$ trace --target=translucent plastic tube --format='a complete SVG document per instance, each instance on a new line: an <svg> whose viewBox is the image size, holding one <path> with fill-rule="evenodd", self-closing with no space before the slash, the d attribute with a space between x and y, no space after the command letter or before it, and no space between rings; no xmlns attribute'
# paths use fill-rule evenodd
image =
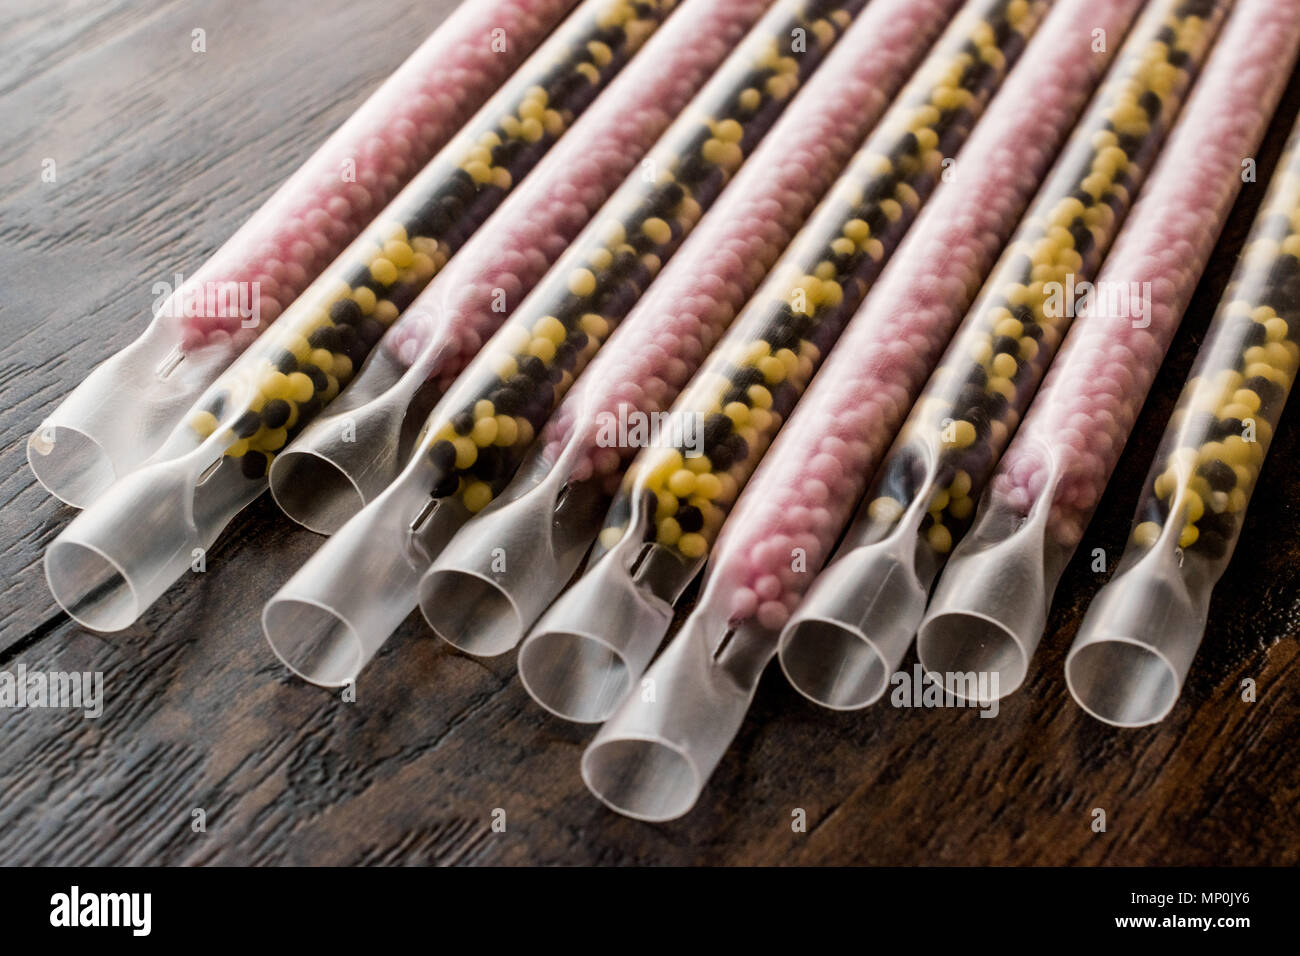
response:
<svg viewBox="0 0 1300 956"><path fill-rule="evenodd" d="M308 290L213 383L145 466L125 476L55 539L46 555L47 578L57 601L79 622L102 631L127 626L191 564L194 553L210 546L227 522L265 489L268 464L281 448L335 397L392 322L511 189L535 165L671 11L672 2L630 4L627 0L586 0L438 156L417 175Z"/></svg>
<svg viewBox="0 0 1300 956"><path fill-rule="evenodd" d="M920 625L931 583L971 519L977 497L1072 320L1065 289L1093 279L1209 50L1228 4L1206 0L1163 0L1150 6L1128 38L1102 88L1093 101L879 467L856 518L830 563L782 631L778 652L783 670L799 692L826 707L852 709L869 705L882 695Z"/></svg>
<svg viewBox="0 0 1300 956"><path fill-rule="evenodd" d="M603 721L630 690L669 628L675 602L700 570L730 506L819 365L941 178L945 156L954 156L1045 14L1048 4L982 0L966 6L757 292L672 408L664 442L642 450L632 462L582 576L542 616L519 647L520 678L537 702L561 717L584 722Z"/></svg>
<svg viewBox="0 0 1300 956"><path fill-rule="evenodd" d="M617 439L618 423L640 427L667 409L853 154L958 4L957 0L872 0L724 194L558 406L512 483L441 551L421 586L421 603L434 630L461 649L478 654L498 654L513 649L570 578L597 535L623 469L636 449Z"/></svg>
<svg viewBox="0 0 1300 956"><path fill-rule="evenodd" d="M451 535L503 488L556 403L718 195L843 30L861 4L823 0L817 6L785 1L757 27L652 150L644 172L631 176L456 381L428 417L408 465L393 484L347 523L267 604L262 623L272 647L291 669L312 682L328 684L350 679L417 603L419 578ZM360 569L384 572L362 579Z"/></svg>
<svg viewBox="0 0 1300 956"><path fill-rule="evenodd" d="M410 459L418 433L436 400L521 302L639 162L643 176L650 174L656 160L646 154L760 17L772 0L715 0L684 5L548 156L400 317L350 385L326 413L314 420L275 460L268 476L277 503L291 518L318 532L332 533L385 489ZM770 13L774 20L799 25L804 4L787 0Z"/></svg>
<svg viewBox="0 0 1300 956"><path fill-rule="evenodd" d="M1076 702L1096 718L1117 726L1142 726L1160 721L1172 710L1205 631L1210 595L1232 556L1254 486L1295 377L1300 352L1300 132L1293 132L1230 284L1220 304L1147 477L1129 543L1113 578L1093 599L1066 660L1066 679Z"/></svg>
<svg viewBox="0 0 1300 956"><path fill-rule="evenodd" d="M56 497L84 508L119 477L140 465L157 449L193 402L266 326L278 317L434 155L573 5L574 0L477 0L463 3L198 272L181 283L157 306L154 320L138 340L95 369L44 421L28 441L28 460L39 481Z"/></svg>
<svg viewBox="0 0 1300 956"><path fill-rule="evenodd" d="M630 694L595 736L582 761L583 776L589 788L612 809L641 819L664 821L689 811L739 727L765 667L775 653L780 628L830 552L873 469L964 315L1111 59L1093 51L1093 29L1105 30L1113 52L1140 5L1140 0L1063 0L1049 15L963 149L953 179L937 191L766 454L721 530L694 611L641 681L646 692Z"/></svg>
<svg viewBox="0 0 1300 956"><path fill-rule="evenodd" d="M1075 323L985 493L973 525L943 572L917 637L921 666L960 697L956 674L996 672L998 679L977 684L1008 695L1021 684L1046 623L1053 591L1095 509L1241 185L1243 159L1253 156L1290 74L1300 40L1300 3L1239 0L1166 148L1098 277L1093 305Z"/></svg>

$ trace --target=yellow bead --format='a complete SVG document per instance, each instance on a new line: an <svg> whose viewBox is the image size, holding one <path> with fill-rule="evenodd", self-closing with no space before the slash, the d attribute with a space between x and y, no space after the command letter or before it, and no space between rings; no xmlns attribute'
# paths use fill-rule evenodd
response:
<svg viewBox="0 0 1300 956"><path fill-rule="evenodd" d="M893 523L904 513L904 506L893 497L883 496L875 499L868 506L868 515L874 521L882 523Z"/></svg>
<svg viewBox="0 0 1300 956"><path fill-rule="evenodd" d="M375 310L377 303L377 298L374 292L369 287L363 286L353 290L352 297L357 303L364 315L371 315Z"/></svg>
<svg viewBox="0 0 1300 956"><path fill-rule="evenodd" d="M264 377L261 383L260 391L268 399L280 399L289 397L291 388L288 376L278 371L273 371Z"/></svg>
<svg viewBox="0 0 1300 956"><path fill-rule="evenodd" d="M528 353L536 357L545 363L550 363L554 357L556 352L556 346L554 342L549 339L539 337L531 340L528 349Z"/></svg>
<svg viewBox="0 0 1300 956"><path fill-rule="evenodd" d="M657 542L666 546L671 546L678 543L682 536L682 531L676 519L670 516L657 521Z"/></svg>
<svg viewBox="0 0 1300 956"><path fill-rule="evenodd" d="M491 488L487 483L480 481L472 481L467 484L464 490L462 500L467 510L472 514L476 514L489 504L493 496Z"/></svg>
<svg viewBox="0 0 1300 956"><path fill-rule="evenodd" d="M384 285L390 285L396 281L398 273L396 265L386 258L380 257L371 262L369 269L371 277L376 281Z"/></svg>
<svg viewBox="0 0 1300 956"><path fill-rule="evenodd" d="M568 288L571 293L580 297L590 296L596 287L596 279L593 273L585 268L573 269L568 278Z"/></svg>
<svg viewBox="0 0 1300 956"><path fill-rule="evenodd" d="M497 423L494 417L477 419L470 433L470 437L478 447L485 447L493 444L497 436Z"/></svg>
<svg viewBox="0 0 1300 956"><path fill-rule="evenodd" d="M496 420L497 430L495 444L500 447L509 447L514 445L518 437L518 429L514 418L506 415L497 415Z"/></svg>
<svg viewBox="0 0 1300 956"><path fill-rule="evenodd" d="M351 358L344 354L339 354L335 356L333 366L333 374L341 380L349 380L353 372L353 364Z"/></svg>
<svg viewBox="0 0 1300 956"><path fill-rule="evenodd" d="M744 133L743 126L737 121L733 119L726 119L716 124L714 131L717 137L725 141L739 143L743 137Z"/></svg>
<svg viewBox="0 0 1300 956"><path fill-rule="evenodd" d="M951 532L941 524L933 524L926 532L926 538L931 548L939 554L947 554L951 549L953 544Z"/></svg>
<svg viewBox="0 0 1300 956"><path fill-rule="evenodd" d="M674 472L669 478L667 484L668 490L680 498L688 497L696 489L697 476L687 469L681 469Z"/></svg>
<svg viewBox="0 0 1300 956"><path fill-rule="evenodd" d="M717 477L711 473L698 474L696 479L695 490L697 494L711 501L716 500L721 496L722 488L721 483Z"/></svg>
<svg viewBox="0 0 1300 956"><path fill-rule="evenodd" d="M259 448L268 451L274 451L284 446L287 440L287 429L282 427L271 429L267 429L259 436L256 443Z"/></svg>
<svg viewBox="0 0 1300 956"><path fill-rule="evenodd" d="M944 431L944 443L959 448L966 448L976 440L976 428L970 421L958 420L951 423Z"/></svg>
<svg viewBox="0 0 1300 956"><path fill-rule="evenodd" d="M608 321L602 316L596 313L585 313L580 320L580 324L584 332L591 337L602 341L608 333Z"/></svg>
<svg viewBox="0 0 1300 956"><path fill-rule="evenodd" d="M567 335L567 330L561 321L553 316L545 316L534 325L533 332L535 336L546 338L558 345L564 341Z"/></svg>
<svg viewBox="0 0 1300 956"><path fill-rule="evenodd" d="M844 236L856 243L862 242L870 237L870 225L864 220L855 218L846 222L842 230Z"/></svg>
<svg viewBox="0 0 1300 956"><path fill-rule="evenodd" d="M1189 547L1195 543L1199 536L1199 532L1197 528L1194 524L1189 523L1185 525L1179 537L1179 546L1183 548Z"/></svg>
<svg viewBox="0 0 1300 956"><path fill-rule="evenodd" d="M787 378L786 366L776 356L768 356L759 360L757 364L758 369L768 384L779 384Z"/></svg>
<svg viewBox="0 0 1300 956"><path fill-rule="evenodd" d="M414 255L412 247L404 241L394 239L386 242L383 247L384 257L390 261L399 269L407 268L411 265Z"/></svg>
<svg viewBox="0 0 1300 956"><path fill-rule="evenodd" d="M301 403L310 401L314 393L314 386L311 378L303 372L295 372L287 376L289 388L288 397L295 402Z"/></svg>
<svg viewBox="0 0 1300 956"><path fill-rule="evenodd" d="M751 406L758 409L770 409L773 401L771 393L765 386L755 384L750 386L745 392Z"/></svg>
<svg viewBox="0 0 1300 956"><path fill-rule="evenodd" d="M652 217L645 220L642 225L642 232L653 242L660 245L667 243L672 237L671 228L664 219L656 217Z"/></svg>
<svg viewBox="0 0 1300 956"><path fill-rule="evenodd" d="M386 326L391 324L397 317L399 312L395 304L386 299L378 301L375 310L375 317Z"/></svg>
<svg viewBox="0 0 1300 956"><path fill-rule="evenodd" d="M198 411L191 416L189 422L191 428L203 438L207 437L215 431L218 425L218 421L215 415L208 411Z"/></svg>
<svg viewBox="0 0 1300 956"><path fill-rule="evenodd" d="M1009 353L1000 353L995 356L992 365L993 371L995 374L1004 378L1012 378L1016 373L1018 369L1018 365L1015 359Z"/></svg>
<svg viewBox="0 0 1300 956"><path fill-rule="evenodd" d="M1155 545L1161 534L1161 526L1155 522L1147 521L1136 526L1133 532L1133 540L1142 547L1150 548Z"/></svg>
<svg viewBox="0 0 1300 956"><path fill-rule="evenodd" d="M750 410L745 404L736 401L728 403L722 410L722 413L728 417L736 428L744 427L748 423Z"/></svg>
<svg viewBox="0 0 1300 956"><path fill-rule="evenodd" d="M656 520L661 520L670 517L676 513L679 507L679 499L669 491L664 490L656 491Z"/></svg>
<svg viewBox="0 0 1300 956"><path fill-rule="evenodd" d="M688 533L681 536L677 543L678 550L686 557L692 559L703 556L707 550L707 540L700 533Z"/></svg>
<svg viewBox="0 0 1300 956"><path fill-rule="evenodd" d="M452 440L456 453L455 467L462 471L472 466L478 458L478 448L474 441L467 436L459 436Z"/></svg>

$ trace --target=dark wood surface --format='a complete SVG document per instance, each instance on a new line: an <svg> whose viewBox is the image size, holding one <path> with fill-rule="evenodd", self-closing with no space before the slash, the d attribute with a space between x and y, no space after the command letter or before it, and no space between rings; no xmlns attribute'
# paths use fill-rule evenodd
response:
<svg viewBox="0 0 1300 956"><path fill-rule="evenodd" d="M1297 864L1300 571L1300 479L1295 421L1281 428L1250 511L1240 549L1216 593L1208 637L1175 713L1157 728L1118 732L1083 715L1065 690L1061 663L1083 609L1104 579L1078 559L1067 573L1029 683L990 721L972 711L875 709L837 716L802 701L772 669L738 738L693 813L669 826L642 825L608 812L581 786L577 761L592 731L548 718L521 690L511 657L481 663L446 649L410 619L361 678L355 705L289 677L267 648L257 622L261 605L320 541L280 516L265 496L236 521L209 557L208 570L178 583L133 628L111 637L83 631L57 609L42 580L41 551L74 513L42 492L23 461L26 435L79 377L145 327L153 281L196 268L428 32L454 0L272 2L27 0L0 8L0 33L10 40L0 71L0 669L105 671L106 713L97 721L66 711L0 710L0 863L310 864L485 863ZM1148 461L1300 102L1300 82L1293 81L1260 158L1261 182L1246 187L1083 548L1118 557ZM1258 702L1242 702L1237 685L1248 676L1258 681ZM208 53L189 52L193 28L207 30ZM58 182L40 181L43 158L56 159ZM807 833L791 832L792 809L807 810ZM1107 810L1106 833L1089 828L1095 807ZM491 831L493 809L507 810L507 832ZM193 809L206 811L206 833L192 832Z"/></svg>

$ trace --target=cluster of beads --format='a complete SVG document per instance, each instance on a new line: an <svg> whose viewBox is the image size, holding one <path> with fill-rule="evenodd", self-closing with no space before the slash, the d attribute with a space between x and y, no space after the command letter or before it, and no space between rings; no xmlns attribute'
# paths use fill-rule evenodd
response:
<svg viewBox="0 0 1300 956"><path fill-rule="evenodd" d="M653 515L653 542L692 562L704 555L740 488L806 386L825 351L831 347L941 176L945 156L955 155L1038 24L1048 4L1013 0L992 0L967 7L870 138L674 408L675 418L697 420L703 447L647 450L634 461L600 535L599 548L609 548L624 535L635 501L644 501Z"/></svg>
<svg viewBox="0 0 1300 956"><path fill-rule="evenodd" d="M642 165L648 175L636 175L613 197L601 219L584 233L490 343L426 424L430 490L435 499L457 498L471 515L483 509L509 480L538 429L577 376L642 294L817 66L864 3L859 0L817 0L767 19L751 36L740 53L696 98L683 120L672 127Z"/></svg>
<svg viewBox="0 0 1300 956"><path fill-rule="evenodd" d="M290 437L336 396L390 325L502 199L511 186L533 166L672 9L672 0L591 0L554 35L460 135L404 189L374 223L242 359L209 389L188 424L200 441L218 430L225 436L227 457L237 460L245 477L263 479L273 457Z"/></svg>
<svg viewBox="0 0 1300 956"><path fill-rule="evenodd" d="M1154 545L1171 519L1178 521L1178 546L1215 560L1224 557L1235 542L1248 501L1300 363L1300 141L1293 138L1235 275L1177 407L1138 510L1139 519L1133 531L1133 541L1142 548Z"/></svg>
<svg viewBox="0 0 1300 956"><path fill-rule="evenodd" d="M946 555L969 524L977 497L1075 315L1074 291L1094 276L1209 51L1228 4L1219 0L1178 0L1169 11L1153 8L1166 19L1154 36L1136 32L1012 241L937 371L918 401L868 494L867 519L880 530L892 526L921 494L928 498L920 532L934 554Z"/></svg>
<svg viewBox="0 0 1300 956"><path fill-rule="evenodd" d="M1136 291L1138 310L1115 296L1100 297L1085 317L1075 323L990 483L988 519L999 527L1015 526L1004 515L1026 518L1046 496L1050 501L1046 528L1051 542L1068 553L1078 544L1126 441L1242 183L1242 158L1254 155L1289 73L1279 67L1295 56L1294 41L1300 30L1300 9L1288 4L1266 6L1250 19L1239 13L1227 25L1129 219L1107 258L1096 287ZM1234 486L1208 500L1232 509L1244 503L1245 490ZM1285 241L1291 230L1279 219L1277 238ZM1225 471L1208 465L1205 474L1223 480ZM1267 323L1267 310L1258 314Z"/></svg>
<svg viewBox="0 0 1300 956"><path fill-rule="evenodd" d="M788 8L796 0L783 0L768 13L769 0L717 0L704 4L691 3L678 10L529 176L514 189L486 229L480 230L401 316L381 343L398 365L422 369L442 395L613 194L760 18Z"/></svg>
<svg viewBox="0 0 1300 956"><path fill-rule="evenodd" d="M554 463L576 444L578 452L567 457L570 481L599 480L602 495L613 496L623 468L643 443L610 441L603 423L649 421L669 407L824 194L955 8L959 0L873 0L799 97L798 108L786 114L707 217L627 318L618 337L605 346L548 421L542 433L544 460Z"/></svg>
<svg viewBox="0 0 1300 956"><path fill-rule="evenodd" d="M538 44L571 6L571 0L483 0L461 6L269 201L252 221L223 247L163 305L163 313L182 318L181 349L234 341L242 350L290 304L425 164L518 64L523 52ZM239 311L208 300L208 288L254 289L257 326L247 328ZM494 48L493 32L499 30L509 41L506 49Z"/></svg>

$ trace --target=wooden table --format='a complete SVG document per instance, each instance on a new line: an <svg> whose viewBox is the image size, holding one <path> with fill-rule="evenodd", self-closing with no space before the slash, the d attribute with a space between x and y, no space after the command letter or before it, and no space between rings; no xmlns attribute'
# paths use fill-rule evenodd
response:
<svg viewBox="0 0 1300 956"><path fill-rule="evenodd" d="M289 677L268 649L257 621L262 604L321 540L281 517L265 496L236 521L209 557L207 571L178 583L130 630L105 637L82 630L57 609L42 579L41 552L74 513L40 489L23 461L26 436L81 376L144 329L156 281L194 270L439 21L453 0L271 2L54 0L0 13L11 53L0 63L0 129L4 129L0 219L0 669L104 671L106 710L98 721L68 711L0 710L0 863L467 863L1300 864L1296 735L1300 727L1300 473L1294 420L1279 431L1232 565L1216 592L1208 637L1175 713L1154 729L1114 731L1085 716L1067 695L1061 665L1083 609L1104 580L1078 559L1067 573L1030 680L990 721L969 710L901 710L886 706L836 715L803 702L772 669L740 734L693 813L669 826L642 825L606 811L581 785L577 761L592 731L546 717L516 681L513 660L473 661L429 638L414 615L360 679L357 704ZM1246 187L1080 554L1102 546L1115 564L1150 457L1300 103L1300 80L1294 80L1260 157L1260 182ZM1258 701L1244 703L1237 688L1247 676L1258 681ZM791 832L793 809L807 811L807 833ZM191 52L193 29L206 30L207 53ZM42 159L56 159L57 182L42 182ZM1106 833L1090 829L1096 807L1107 810ZM505 833L491 830L494 809L507 811ZM206 832L192 829L193 810L204 810Z"/></svg>

